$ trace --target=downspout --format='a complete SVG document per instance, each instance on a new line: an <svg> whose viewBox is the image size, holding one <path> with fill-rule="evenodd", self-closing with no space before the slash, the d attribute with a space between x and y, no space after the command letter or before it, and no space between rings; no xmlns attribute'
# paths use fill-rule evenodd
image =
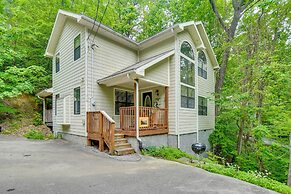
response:
<svg viewBox="0 0 291 194"><path fill-rule="evenodd" d="M43 109L43 124L45 124L45 115L46 117L45 110L46 112L45 105L45 99L40 97L41 96L37 96L41 101L42 99Z"/></svg>
<svg viewBox="0 0 291 194"><path fill-rule="evenodd" d="M138 142L139 146L139 149L142 150L143 148L142 141L139 136L139 84L138 79L132 79L128 73L127 76L127 77L135 82L136 86L136 92L135 90L136 97L135 95L136 103L135 101L136 107L135 107L136 109L136 138Z"/></svg>
<svg viewBox="0 0 291 194"><path fill-rule="evenodd" d="M88 79L87 81L88 77L88 58L87 60L88 54L88 39L87 41L88 34L88 30L85 26L85 122L84 120L85 126L85 135L87 138L87 119L88 103L88 97L87 99L88 93L87 85Z"/></svg>
<svg viewBox="0 0 291 194"><path fill-rule="evenodd" d="M175 89L175 109L176 107L175 113L176 111L175 125L177 137L177 148L180 149L180 138L179 121L179 105L177 101L178 97L178 84L177 80L180 80L177 72L180 72L177 69L177 65L175 65L176 72ZM179 44L178 40L177 35L173 29L172 29L175 34L175 64L179 64L179 57L177 57L178 52L177 48L178 48L177 44Z"/></svg>
<svg viewBox="0 0 291 194"><path fill-rule="evenodd" d="M198 52L195 53L197 53L196 57L196 61L194 62L196 62L195 73L195 91L196 89L195 95L195 99L196 111L197 119L196 126L197 130L196 139L196 143L199 143L199 112L198 108L199 110L198 103L198 95L199 93L198 84L199 86L198 81L199 81L198 76Z"/></svg>

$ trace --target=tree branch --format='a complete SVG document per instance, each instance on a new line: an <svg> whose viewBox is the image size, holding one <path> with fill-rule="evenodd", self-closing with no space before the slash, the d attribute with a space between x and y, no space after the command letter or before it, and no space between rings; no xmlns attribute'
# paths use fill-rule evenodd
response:
<svg viewBox="0 0 291 194"><path fill-rule="evenodd" d="M258 0L251 5L250 5L253 1L254 0L249 0L251 1L248 1L246 5L243 6L243 12L240 14L242 15L249 10L256 4L261 0Z"/></svg>
<svg viewBox="0 0 291 194"><path fill-rule="evenodd" d="M221 16L218 11L214 1L216 0L209 0L210 3L213 11L215 14L215 15L217 18L220 24L226 33L228 34L228 29L225 24Z"/></svg>

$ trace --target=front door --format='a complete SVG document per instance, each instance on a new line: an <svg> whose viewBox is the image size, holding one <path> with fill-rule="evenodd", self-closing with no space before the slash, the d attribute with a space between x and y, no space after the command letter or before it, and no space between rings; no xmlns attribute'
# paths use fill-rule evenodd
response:
<svg viewBox="0 0 291 194"><path fill-rule="evenodd" d="M144 92L146 93L142 93L142 98L143 104L142 102L143 106L148 107L152 107L152 92Z"/></svg>

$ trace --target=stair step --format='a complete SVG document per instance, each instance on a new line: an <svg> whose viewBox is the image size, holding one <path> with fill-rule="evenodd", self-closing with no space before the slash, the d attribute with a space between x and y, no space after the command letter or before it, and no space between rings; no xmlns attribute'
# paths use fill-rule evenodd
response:
<svg viewBox="0 0 291 194"><path fill-rule="evenodd" d="M120 156L123 155L131 154L135 153L134 149L130 147L130 148L115 149L116 155Z"/></svg>
<svg viewBox="0 0 291 194"><path fill-rule="evenodd" d="M127 143L127 139L123 138L115 138L114 140L115 144L122 143Z"/></svg>
<svg viewBox="0 0 291 194"><path fill-rule="evenodd" d="M115 145L115 149L129 148L131 148L131 145L128 143L118 143L116 144Z"/></svg>
<svg viewBox="0 0 291 194"><path fill-rule="evenodd" d="M124 138L124 134L116 133L114 134L115 138Z"/></svg>

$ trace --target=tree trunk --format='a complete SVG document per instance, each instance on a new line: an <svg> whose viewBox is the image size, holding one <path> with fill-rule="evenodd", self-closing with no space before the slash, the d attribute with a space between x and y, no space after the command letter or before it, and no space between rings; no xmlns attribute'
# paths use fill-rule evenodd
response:
<svg viewBox="0 0 291 194"><path fill-rule="evenodd" d="M288 180L288 184L287 182L288 186L290 186L291 188L291 131L290 133L290 140L289 151L290 155L289 158L290 156L289 165Z"/></svg>
<svg viewBox="0 0 291 194"><path fill-rule="evenodd" d="M240 155L242 150L243 133L245 123L244 119L242 119L240 123L238 136L237 143L237 151L238 155Z"/></svg>

